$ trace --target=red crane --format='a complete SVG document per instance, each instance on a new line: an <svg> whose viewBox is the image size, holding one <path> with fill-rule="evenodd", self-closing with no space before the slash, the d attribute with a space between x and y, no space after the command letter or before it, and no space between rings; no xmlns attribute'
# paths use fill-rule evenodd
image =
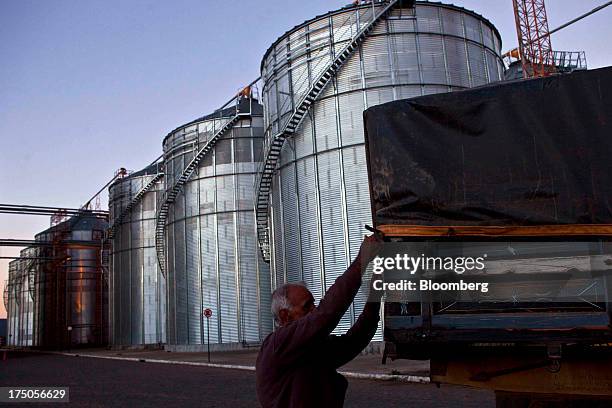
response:
<svg viewBox="0 0 612 408"><path fill-rule="evenodd" d="M542 77L547 76L555 72L554 55L551 44L550 33L545 4L545 0L513 0L519 44L519 53L523 68L523 74L525 78Z"/></svg>

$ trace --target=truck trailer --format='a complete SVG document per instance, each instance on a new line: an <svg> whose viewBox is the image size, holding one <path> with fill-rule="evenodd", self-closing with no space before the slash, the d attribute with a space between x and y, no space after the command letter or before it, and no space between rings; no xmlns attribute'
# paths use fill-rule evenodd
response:
<svg viewBox="0 0 612 408"><path fill-rule="evenodd" d="M612 94L612 67L536 79L507 82L446 94L428 95L372 107L364 112L368 172L373 223L388 243L386 251L429 259L481 259L484 267L458 272L440 267L412 272L407 279L441 282L437 287L456 288L451 282L487 283L487 290L435 290L389 291L385 294L384 313L385 358L431 359L431 381L493 389L497 394L498 406L525 406L536 401L559 406L606 405L612 401ZM392 282L405 277L385 271L384 280Z"/></svg>

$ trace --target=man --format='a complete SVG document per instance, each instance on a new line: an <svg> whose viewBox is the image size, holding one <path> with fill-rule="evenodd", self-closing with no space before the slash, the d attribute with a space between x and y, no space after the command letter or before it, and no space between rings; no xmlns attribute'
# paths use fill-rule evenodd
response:
<svg viewBox="0 0 612 408"><path fill-rule="evenodd" d="M345 273L336 280L315 308L313 295L304 286L297 284L284 285L275 290L272 296L272 309L278 328L264 340L257 359L256 370L257 393L259 401L264 408L272 407L285 408L308 407L327 408L342 407L348 382L336 370L359 354L370 341L375 333L379 319L380 302L367 303L356 323L345 335L337 336L330 335L352 302L361 284L361 272L372 258L373 253L378 245L379 239L372 236L364 239L357 257Z"/></svg>

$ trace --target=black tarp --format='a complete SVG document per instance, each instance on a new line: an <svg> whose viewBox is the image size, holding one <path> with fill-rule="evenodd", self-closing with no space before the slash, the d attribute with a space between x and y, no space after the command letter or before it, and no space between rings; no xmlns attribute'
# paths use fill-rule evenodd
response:
<svg viewBox="0 0 612 408"><path fill-rule="evenodd" d="M463 225L496 226L582 224L612 224L612 67L546 78L505 83L452 93L432 95L397 101L373 107L365 111L366 144L374 225L395 224L436 226Z"/></svg>

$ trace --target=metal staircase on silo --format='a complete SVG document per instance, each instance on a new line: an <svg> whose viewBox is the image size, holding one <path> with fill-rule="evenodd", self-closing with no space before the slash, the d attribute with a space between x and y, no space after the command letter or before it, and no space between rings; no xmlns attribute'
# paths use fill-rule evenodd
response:
<svg viewBox="0 0 612 408"><path fill-rule="evenodd" d="M138 192L128 204L122 211L118 217L114 220L112 225L108 228L107 233L106 239L110 239L114 238L117 229L125 217L130 214L133 208L141 201L144 196L164 175L163 171L159 170L149 182L142 188Z"/></svg>
<svg viewBox="0 0 612 408"><path fill-rule="evenodd" d="M144 186L140 189L128 204L114 220L112 225L106 230L105 235L102 241L101 250L101 265L105 284L108 286L110 256L110 246L108 245L109 241L113 239L121 223L131 212L136 205L142 200L146 193L150 191L160 179L164 177L164 173L161 164L158 164L157 172L151 180ZM158 158L151 164L154 164L160 159Z"/></svg>
<svg viewBox="0 0 612 408"><path fill-rule="evenodd" d="M155 243L158 263L163 276L166 277L165 231L166 233L166 224L169 213L170 207L173 204L187 182L197 169L200 162L211 152L215 145L240 119L251 117L252 111L252 99L246 98L241 101L239 96L235 97L218 110L221 114L224 108L229 105L232 101L236 100L236 112L197 152L186 167L182 171L175 184L170 189L166 189L160 201L161 205L159 207L156 218ZM248 88L260 79L259 78L246 87Z"/></svg>
<svg viewBox="0 0 612 408"><path fill-rule="evenodd" d="M273 176L278 162L283 144L288 137L292 136L301 123L309 109L330 82L334 76L354 53L375 27L377 23L385 18L402 0L392 0L377 14L373 14L372 20L360 29L329 65L317 78L298 104L282 129L264 149L264 160L258 174L256 185L256 200L255 204L258 242L263 258L266 262L270 262L270 239L268 225L269 202ZM408 1L408 6L412 5L415 1Z"/></svg>
<svg viewBox="0 0 612 408"><path fill-rule="evenodd" d="M28 281L28 289L31 300L35 300L35 293L36 276L37 270L36 268L39 263L40 259L31 259L26 268L26 273ZM36 251L35 258L38 257L38 251Z"/></svg>
<svg viewBox="0 0 612 408"><path fill-rule="evenodd" d="M11 284L8 278L5 282L3 292L3 301L6 313L7 312L8 314L9 295L9 285L12 285L12 282Z"/></svg>
<svg viewBox="0 0 612 408"><path fill-rule="evenodd" d="M37 250L32 259L28 259L27 265L24 269L16 278L16 282L14 285L14 292L16 299L17 304L21 305L21 290L23 282L27 277L28 280L28 290L30 298L34 301L34 295L35 293L34 288L36 272L35 266L39 263L40 259L38 259L38 252Z"/></svg>
<svg viewBox="0 0 612 408"><path fill-rule="evenodd" d="M18 306L22 305L21 304L21 291L23 283L23 276L24 275L20 274L16 276L16 280L13 289L14 287L14 291L15 301Z"/></svg>

